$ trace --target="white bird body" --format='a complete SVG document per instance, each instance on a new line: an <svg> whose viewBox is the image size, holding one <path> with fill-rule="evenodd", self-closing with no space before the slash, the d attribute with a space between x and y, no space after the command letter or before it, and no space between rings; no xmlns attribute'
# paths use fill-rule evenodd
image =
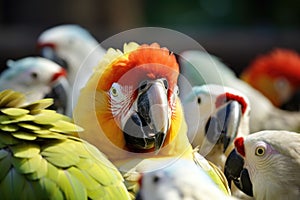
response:
<svg viewBox="0 0 300 200"><path fill-rule="evenodd" d="M26 96L26 101L29 103L39 100L45 97L51 90L52 86L57 82L59 78L65 77L65 70L57 64L47 59L40 57L27 57L14 61L9 59L7 62L8 69L4 70L1 74L0 79L0 90L11 89L20 92L24 93Z"/></svg>
<svg viewBox="0 0 300 200"><path fill-rule="evenodd" d="M267 129L272 129L296 131L300 129L300 112L290 112L279 109L273 106L269 99L245 82L237 78L234 72L230 69L216 57L207 53L199 51L186 51L181 54L180 64L183 65L181 72L190 82L191 86L207 84L217 84L231 87L242 92L248 97L251 106L250 121L250 132L254 132ZM179 86L180 90L181 86Z"/></svg>
<svg viewBox="0 0 300 200"><path fill-rule="evenodd" d="M226 199L224 200L234 199L233 197L225 195L216 185L207 174L203 169L195 165L191 160L181 159L174 159L173 161L168 163L163 166L161 162L157 163L155 167L151 166L148 171L144 172L141 178L141 182L140 195L137 199L146 200L170 200L168 199L177 200L193 200L216 199Z"/></svg>
<svg viewBox="0 0 300 200"><path fill-rule="evenodd" d="M80 91L85 85L90 76L93 74L93 70L98 64L101 59L106 52L101 46L98 42L88 31L81 27L77 25L61 25L49 29L45 31L39 36L38 41L38 45L41 47L48 47L52 49L58 57L66 61L68 65L68 79L72 88L71 92L72 102L70 102L73 108L76 104ZM47 56L47 51L44 56L48 57Z"/></svg>
<svg viewBox="0 0 300 200"><path fill-rule="evenodd" d="M186 120L188 127L188 133L187 133L189 140L194 148L199 147L200 154L204 156L223 170L227 155L227 153L231 151L234 147L232 142L225 152L224 152L222 144L213 144L209 142L206 136L207 124L212 116L217 112L217 104L224 104L229 101L237 101L240 105L242 112L238 122L237 132L237 136L245 136L249 134L249 124L250 104L248 98L243 94L239 91L232 88L214 84L208 84L200 86L196 86L192 88L192 92L186 96L186 97L183 101L184 112Z"/></svg>

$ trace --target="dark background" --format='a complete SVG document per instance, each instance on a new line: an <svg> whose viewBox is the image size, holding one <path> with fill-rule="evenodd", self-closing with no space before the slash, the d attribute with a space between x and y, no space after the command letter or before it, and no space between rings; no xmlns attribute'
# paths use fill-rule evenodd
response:
<svg viewBox="0 0 300 200"><path fill-rule="evenodd" d="M267 52L276 47L290 48L300 52L300 4L298 0L287 0L283 1L275 0L226 0L220 1L212 0L90 0L0 0L0 61L1 69L5 69L5 61L10 58L17 59L23 57L37 54L35 46L37 38L42 31L53 26L66 23L76 23L86 28L96 37L99 42L119 32L137 27L152 26L169 28L183 33L198 41L207 51L220 57L238 74L258 55Z"/></svg>

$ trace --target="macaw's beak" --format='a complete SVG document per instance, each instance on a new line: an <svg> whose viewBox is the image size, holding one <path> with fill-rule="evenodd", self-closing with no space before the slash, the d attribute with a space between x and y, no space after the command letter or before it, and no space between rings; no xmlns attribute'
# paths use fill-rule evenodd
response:
<svg viewBox="0 0 300 200"><path fill-rule="evenodd" d="M241 105L236 101L228 101L228 102L224 104L217 108L217 111L211 116L206 124L205 128L205 132L206 138L209 143L214 145L215 144L222 143L223 145L223 152L225 152L230 143L234 140L237 134L240 122L242 115Z"/></svg>
<svg viewBox="0 0 300 200"><path fill-rule="evenodd" d="M160 150L164 143L165 138L169 128L169 117L170 113L168 103L167 88L166 84L163 79L159 79L152 81L146 81L141 84L138 89L138 95L134 103L136 106L135 110L128 119L125 123L123 130L124 136L126 143L127 147L135 152L152 149L153 147L156 152Z"/></svg>
<svg viewBox="0 0 300 200"><path fill-rule="evenodd" d="M225 163L224 173L227 179L230 189L231 187L231 181L233 181L236 186L242 191L246 194L250 196L253 196L253 192L252 185L249 175L248 170L243 167L244 165L244 159L237 153L235 149L229 154Z"/></svg>
<svg viewBox="0 0 300 200"><path fill-rule="evenodd" d="M68 71L68 65L66 61L62 58L57 55L55 51L55 45L51 43L38 43L37 48L42 56L43 57L48 59L58 64Z"/></svg>

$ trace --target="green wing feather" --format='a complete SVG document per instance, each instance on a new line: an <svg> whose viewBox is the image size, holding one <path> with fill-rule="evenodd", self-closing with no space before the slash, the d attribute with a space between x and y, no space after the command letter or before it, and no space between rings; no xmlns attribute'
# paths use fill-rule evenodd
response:
<svg viewBox="0 0 300 200"><path fill-rule="evenodd" d="M207 172L207 173L211 178L225 194L230 195L231 195L231 192L226 178L223 172L216 166L212 163L208 161L203 157L199 154L196 152L199 150L195 149L194 156L194 160L198 166L199 166Z"/></svg>
<svg viewBox="0 0 300 200"><path fill-rule="evenodd" d="M131 199L125 186L123 178L120 173L112 163L100 152L95 147L79 138L77 138L75 132L82 131L82 128L72 123L71 119L52 110L46 110L53 103L53 99L43 99L28 105L23 105L24 99L24 95L10 90L0 91L0 190L1 198L8 199L50 199Z"/></svg>

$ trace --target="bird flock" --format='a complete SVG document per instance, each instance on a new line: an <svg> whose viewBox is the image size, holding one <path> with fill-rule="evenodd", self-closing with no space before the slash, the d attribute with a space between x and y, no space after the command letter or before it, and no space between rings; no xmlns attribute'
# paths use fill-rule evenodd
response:
<svg viewBox="0 0 300 200"><path fill-rule="evenodd" d="M300 90L300 55L293 50L277 48L266 54L257 56L239 77L219 58L207 52L193 49L182 51L176 56L169 47L155 43L138 43L134 41L128 41L123 45L123 49L103 48L90 32L79 25L67 24L53 27L43 31L37 39L38 55L7 61L7 66L0 76L0 189L1 199L80 199L195 200L213 199L296 200L300 199L300 118L298 95ZM184 77L188 82L183 81L178 77Z"/></svg>

